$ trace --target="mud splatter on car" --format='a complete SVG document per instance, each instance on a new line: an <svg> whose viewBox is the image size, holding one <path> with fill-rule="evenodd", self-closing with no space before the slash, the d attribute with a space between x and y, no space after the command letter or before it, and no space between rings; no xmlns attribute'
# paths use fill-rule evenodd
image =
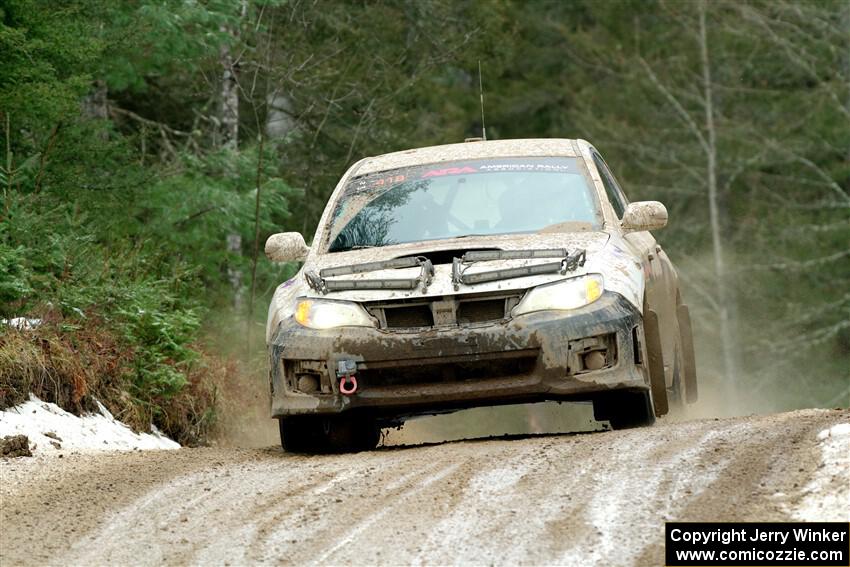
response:
<svg viewBox="0 0 850 567"><path fill-rule="evenodd" d="M272 416L279 419L282 444L289 450L364 449L376 446L380 427L398 425L411 416L478 406L551 400L592 400L596 417L618 428L648 425L671 404L696 401L696 377L689 317L672 263L649 232L667 224L667 208L655 201L629 203L613 174L593 146L584 140L544 139L475 142L416 149L360 160L344 175L330 199L309 247L298 232L270 236L265 251L272 261L304 261L298 275L278 287L270 306L266 338L269 349Z"/></svg>

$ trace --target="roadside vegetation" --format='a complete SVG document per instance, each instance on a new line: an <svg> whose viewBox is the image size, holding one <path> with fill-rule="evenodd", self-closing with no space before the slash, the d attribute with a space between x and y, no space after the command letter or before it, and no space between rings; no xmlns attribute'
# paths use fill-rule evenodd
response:
<svg viewBox="0 0 850 567"><path fill-rule="evenodd" d="M300 230L309 241L325 202L342 172L359 157L424 145L453 142L481 134L477 68L483 63L488 138L585 137L601 149L633 199L661 199L670 209L670 227L656 234L680 268L693 313L704 396L723 391L727 411L846 405L850 396L850 250L850 4L843 2L621 2L561 1L287 2L280 0L132 0L5 0L0 12L0 319L24 317L41 322L27 331L0 325L0 408L16 404L30 393L80 412L98 398L118 417L142 430L154 424L183 443L201 443L215 427L218 411L266 392L262 324L273 286L293 274L296 266L274 266L257 255L269 233Z"/></svg>

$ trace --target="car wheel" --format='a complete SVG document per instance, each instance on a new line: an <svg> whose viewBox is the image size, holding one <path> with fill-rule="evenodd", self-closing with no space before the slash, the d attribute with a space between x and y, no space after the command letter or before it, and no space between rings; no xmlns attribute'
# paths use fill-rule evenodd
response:
<svg viewBox="0 0 850 567"><path fill-rule="evenodd" d="M651 395L648 391L619 391L609 393L594 400L594 418L600 421L607 420L614 430L648 426L655 422L655 412Z"/></svg>

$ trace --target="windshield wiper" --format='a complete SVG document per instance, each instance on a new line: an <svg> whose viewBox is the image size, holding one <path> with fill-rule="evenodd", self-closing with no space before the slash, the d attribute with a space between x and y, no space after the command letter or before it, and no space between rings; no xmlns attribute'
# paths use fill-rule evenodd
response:
<svg viewBox="0 0 850 567"><path fill-rule="evenodd" d="M317 274L311 271L305 273L305 279L311 288L323 294L333 291L352 290L368 290L391 289L412 290L421 285L424 293L434 277L434 269L431 261L423 257L404 257L395 259L328 268L323 269ZM371 272L380 270L409 268L420 266L420 274L414 278L376 279L350 280L331 280L325 279L331 277Z"/></svg>
<svg viewBox="0 0 850 567"><path fill-rule="evenodd" d="M584 265L586 258L586 251L581 249L572 254L568 253L566 249L528 249L524 250L471 251L466 253L460 258L454 258L452 266L452 283L455 290L459 289L460 284L469 285L528 276L556 273L563 275ZM518 259L537 259L540 258L558 258L558 261L514 268L509 268L468 274L464 273L473 263L483 261Z"/></svg>

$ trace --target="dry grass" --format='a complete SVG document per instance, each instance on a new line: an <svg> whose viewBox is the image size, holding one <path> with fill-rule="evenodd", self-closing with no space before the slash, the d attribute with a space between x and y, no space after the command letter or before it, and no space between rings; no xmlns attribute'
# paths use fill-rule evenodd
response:
<svg viewBox="0 0 850 567"><path fill-rule="evenodd" d="M132 354L120 348L108 333L79 329L72 333L62 333L58 325L46 323L34 331L21 331L5 328L0 336L0 409L12 406L26 400L30 392L42 399L54 403L75 414L96 409L91 395L97 393L101 401L117 397L104 393L125 390ZM117 416L132 413L129 400L120 400L120 396L111 404ZM97 329L97 322L92 322L91 327Z"/></svg>
<svg viewBox="0 0 850 567"><path fill-rule="evenodd" d="M85 326L70 330L48 319L36 330L20 331L8 328L0 328L0 410L25 402L31 392L42 400L54 403L76 415L95 410L95 398L105 405L114 416L137 431L149 431L151 423L182 444L193 445L205 443L216 420L216 406L218 398L218 384L228 383L228 366L216 358L196 348L202 355L188 368L183 368L189 383L176 396L141 399L133 396L134 351L122 345L95 319L86 320Z"/></svg>

